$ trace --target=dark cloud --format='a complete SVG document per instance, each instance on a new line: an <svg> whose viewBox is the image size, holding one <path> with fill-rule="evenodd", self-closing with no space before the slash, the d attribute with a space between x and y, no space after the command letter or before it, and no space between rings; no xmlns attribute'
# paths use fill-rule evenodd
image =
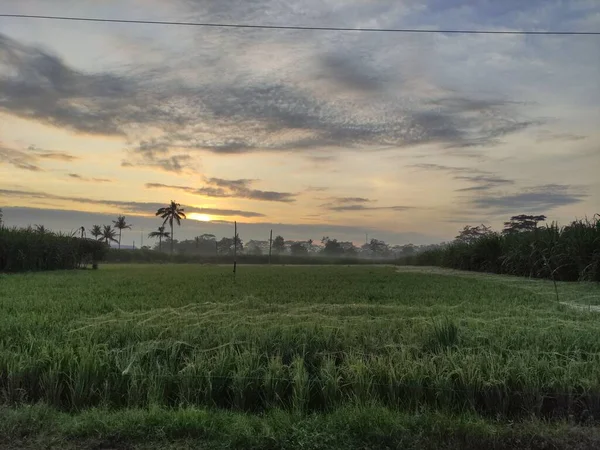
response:
<svg viewBox="0 0 600 450"><path fill-rule="evenodd" d="M367 198L359 197L330 197L328 202L319 206L331 212L345 212L368 211L383 211L387 210L394 211L403 211L415 208L414 207L404 206L382 206L368 205L373 204L377 202Z"/></svg>
<svg viewBox="0 0 600 450"><path fill-rule="evenodd" d="M123 212L135 214L150 215L165 205L161 203L134 202L115 200L100 200L87 198L55 195L46 193L30 191L0 189L0 197L23 199L28 199L72 202L84 205L97 205L111 207ZM200 208L187 206L183 205L186 212L192 212L212 215L229 216L236 216L249 218L260 217L264 217L264 214L247 211L212 208Z"/></svg>
<svg viewBox="0 0 600 450"><path fill-rule="evenodd" d="M8 164L19 169L38 172L39 171L44 171L40 165L44 160L55 160L67 162L73 161L77 158L67 153L35 149L35 147L31 147L26 151L19 150L5 147L0 142L0 164Z"/></svg>
<svg viewBox="0 0 600 450"><path fill-rule="evenodd" d="M323 70L325 78L330 80L336 84L351 90L366 91L378 91L384 88L385 81L377 67L372 66L368 63L362 60L361 56L355 53L351 54L335 53L327 53L319 57L319 61L320 65Z"/></svg>
<svg viewBox="0 0 600 450"><path fill-rule="evenodd" d="M514 194L502 195L491 195L477 198L473 200L473 205L479 208L492 210L496 213L518 213L521 211L525 211L529 213L542 213L557 207L579 203L587 197L586 193L575 187L566 185L549 184L530 188Z"/></svg>
<svg viewBox="0 0 600 450"><path fill-rule="evenodd" d="M193 165L194 160L190 154L181 154L163 157L157 157L147 154L135 160L123 160L121 164L122 167L144 168L156 168L162 171L180 173L186 171L190 171L194 172Z"/></svg>
<svg viewBox="0 0 600 450"><path fill-rule="evenodd" d="M490 172L470 167L459 167L425 163L423 164L415 164L408 167L424 170L445 172L452 175L455 180L466 181L473 185L465 188L456 189L457 192L486 191L502 186L513 185L516 181L498 176Z"/></svg>
<svg viewBox="0 0 600 450"><path fill-rule="evenodd" d="M479 175L475 176L457 176L453 178L460 180L467 181L474 184L474 186L458 189L457 192L480 191L486 191L501 186L511 185L515 183L514 180L504 178L496 176L486 175Z"/></svg>
<svg viewBox="0 0 600 450"><path fill-rule="evenodd" d="M496 145L506 136L537 125L541 122L521 117L522 104L494 99L480 99L454 92L436 98L411 89L397 95L369 97L358 108L355 99L323 94L325 86L318 77L303 83L293 82L276 74L261 77L249 76L245 67L219 49L220 67L226 67L231 75L218 77L217 68L204 64L201 69L206 81L192 84L177 79L174 71L167 77L159 76L152 70L138 69L119 75L108 73L84 73L70 67L61 59L37 47L24 45L0 34L0 62L6 70L0 70L0 111L81 132L108 135L123 135L140 143L129 149L130 157L123 165L153 167L175 172L193 168L194 160L186 157L190 151L208 151L218 154L233 154L253 152L303 152L309 155L324 148L343 150L398 148L423 144L438 144L449 149ZM380 89L384 70L357 51L343 50L312 55L319 67L327 69L330 81L364 91ZM152 140L140 140L144 129L161 130L163 135ZM239 41L228 41L230 34L223 36L223 46ZM204 60L217 57L212 53L203 56Z"/></svg>
<svg viewBox="0 0 600 450"><path fill-rule="evenodd" d="M209 186L197 188L186 186L170 185L159 183L147 183L145 188L167 188L181 190L196 195L220 198L240 198L263 201L282 202L287 203L294 202L297 194L283 192L267 191L249 188L256 180L247 179L229 180L218 178L206 178L205 181Z"/></svg>
<svg viewBox="0 0 600 450"><path fill-rule="evenodd" d="M42 171L43 169L37 164L38 160L32 155L25 152L20 151L12 149L5 148L0 146L0 164L8 164L16 168L24 170L33 171Z"/></svg>

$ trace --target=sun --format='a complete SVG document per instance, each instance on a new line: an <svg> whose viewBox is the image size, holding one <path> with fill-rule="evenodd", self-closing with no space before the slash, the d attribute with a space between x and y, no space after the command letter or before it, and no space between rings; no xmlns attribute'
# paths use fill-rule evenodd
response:
<svg viewBox="0 0 600 450"><path fill-rule="evenodd" d="M211 221L211 217L210 216L206 214L196 213L191 213L186 216L190 219L203 222L209 222Z"/></svg>

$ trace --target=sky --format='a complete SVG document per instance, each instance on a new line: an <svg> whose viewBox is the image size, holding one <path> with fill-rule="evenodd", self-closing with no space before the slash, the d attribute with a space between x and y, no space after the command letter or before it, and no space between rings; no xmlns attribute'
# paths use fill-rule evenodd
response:
<svg viewBox="0 0 600 450"><path fill-rule="evenodd" d="M368 236L396 244L424 244L451 240L463 226L483 223L497 229L513 214L542 214L562 224L600 212L600 36L466 35L269 30L96 23L0 18L0 204L7 225L41 224L60 232L109 223L122 213L134 227L123 234L123 244L141 243L142 237L162 224L153 212L175 199L189 214L174 238L188 238L205 233L230 237L236 220L243 240L268 238L270 229L288 239L321 239L322 235L362 243ZM3 0L0 13L251 24L383 28L600 31L600 3L596 0L465 1L453 0L220 0L129 0L81 1Z"/></svg>

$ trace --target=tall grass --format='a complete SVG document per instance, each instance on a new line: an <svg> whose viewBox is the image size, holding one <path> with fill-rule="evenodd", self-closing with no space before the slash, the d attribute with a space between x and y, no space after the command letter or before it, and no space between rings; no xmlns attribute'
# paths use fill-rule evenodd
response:
<svg viewBox="0 0 600 450"><path fill-rule="evenodd" d="M102 260L107 250L105 244L89 239L83 239L66 235L48 232L37 232L31 229L24 229L0 227L0 272L15 272L72 269L78 268L84 265Z"/></svg>
<svg viewBox="0 0 600 450"><path fill-rule="evenodd" d="M442 276L396 273L392 268L348 267L244 267L233 282L229 268L189 266L118 266L95 272L3 276L0 301L0 404L44 403L63 410L76 411L92 407L119 408L201 406L256 412L279 408L300 414L317 411L331 411L344 406L378 404L401 411L435 410L506 418L537 417L600 417L600 342L596 316L562 310L551 298L514 287L502 287L483 280Z"/></svg>
<svg viewBox="0 0 600 450"><path fill-rule="evenodd" d="M558 281L600 281L600 218L596 217L592 220L578 220L565 227L559 227L556 223L530 231L504 235L495 233L481 237L472 243L455 242L443 248L424 252L401 260L400 264L441 266L456 269L550 279Z"/></svg>

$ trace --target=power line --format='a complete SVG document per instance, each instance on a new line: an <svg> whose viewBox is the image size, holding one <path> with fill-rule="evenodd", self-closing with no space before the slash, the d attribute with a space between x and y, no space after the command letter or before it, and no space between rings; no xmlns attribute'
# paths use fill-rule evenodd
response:
<svg viewBox="0 0 600 450"><path fill-rule="evenodd" d="M405 28L360 28L317 26L269 25L260 25L229 23L192 22L119 19L65 16L32 15L24 14L0 14L0 17L8 18L38 19L72 21L135 24L185 26L221 28L257 29L274 30L332 31L351 32L373 32L396 33L413 33L466 34L509 35L535 35L600 36L600 31L538 31L526 30L520 31L498 30L471 30L449 29L438 30Z"/></svg>

